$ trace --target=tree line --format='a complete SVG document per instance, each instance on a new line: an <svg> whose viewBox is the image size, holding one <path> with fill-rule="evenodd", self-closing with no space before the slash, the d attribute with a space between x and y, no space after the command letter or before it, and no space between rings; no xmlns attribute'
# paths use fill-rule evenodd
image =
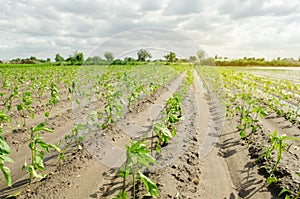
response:
<svg viewBox="0 0 300 199"><path fill-rule="evenodd" d="M81 52L76 51L73 55L69 55L69 57L65 58L58 53L57 53L53 62L49 57L45 60L37 58L33 56L24 59L18 58L10 60L10 63L15 64L38 64L61 65L109 65L107 64L116 65L136 65L142 62L150 61L152 57L151 53L145 49L140 49L137 53L137 58L130 57L126 57L122 59L115 59L113 53L108 51L103 54L104 58L97 56L89 57L85 59L84 54ZM195 55L192 55L188 58L179 59L175 52L170 52L163 56L164 60L161 59L153 61L170 62L193 62L202 65L230 66L300 66L300 58L296 60L292 58L279 58L268 61L263 58L248 57L244 57L239 59L229 59L226 57L221 57L217 55L208 58L204 50L198 50Z"/></svg>

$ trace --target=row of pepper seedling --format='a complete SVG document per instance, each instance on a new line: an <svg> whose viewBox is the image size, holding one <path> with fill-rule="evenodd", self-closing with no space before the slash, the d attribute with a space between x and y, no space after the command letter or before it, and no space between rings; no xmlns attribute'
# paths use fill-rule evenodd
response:
<svg viewBox="0 0 300 199"><path fill-rule="evenodd" d="M152 165L156 164L156 160L152 157L153 149L155 148L156 153L160 155L162 147L168 144L170 140L176 136L176 125L183 117L183 111L181 105L183 98L192 82L193 82L192 68L188 68L187 75L178 92L175 92L172 97L167 100L165 107L162 113L162 118L160 122L156 122L152 127L152 130L150 134L151 138L150 145L146 142L146 138L148 138L148 134L137 141L133 142L131 139L130 146L126 145L126 160L124 164L119 171L120 176L123 180L122 190L113 198L116 199L126 199L130 196L127 190L126 181L129 181L128 178L130 174L132 178L132 198L135 199L136 197L136 189L135 189L137 181L140 180L144 185L146 189L148 195L157 198L159 195L159 191L157 186L155 182L147 177L144 173L145 167L149 169Z"/></svg>

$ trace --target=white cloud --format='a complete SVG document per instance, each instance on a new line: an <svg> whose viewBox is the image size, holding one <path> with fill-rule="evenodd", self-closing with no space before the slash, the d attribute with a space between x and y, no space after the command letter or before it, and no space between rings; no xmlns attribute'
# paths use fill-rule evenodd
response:
<svg viewBox="0 0 300 199"><path fill-rule="evenodd" d="M0 11L0 53L0 59L8 59L19 57L40 56L41 58L54 57L57 52L67 56L77 50L86 53L90 52L95 46L118 33L138 28L155 27L178 31L188 36L212 55L218 54L233 57L253 56L278 57L298 57L300 46L299 32L300 22L300 2L296 0L269 0L265 1L253 0L214 0L210 1L198 0L165 0L161 1L143 0L139 1L127 0L112 1L96 0L55 0L51 1L29 0L18 0L14 1L8 0L1 4ZM125 40L113 45L130 45L129 41L138 43L141 41ZM161 42L168 41L170 38L157 39Z"/></svg>

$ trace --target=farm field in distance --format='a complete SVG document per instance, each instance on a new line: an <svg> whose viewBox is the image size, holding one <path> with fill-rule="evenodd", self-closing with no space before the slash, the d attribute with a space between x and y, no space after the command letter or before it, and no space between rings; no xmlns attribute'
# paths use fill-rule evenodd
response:
<svg viewBox="0 0 300 199"><path fill-rule="evenodd" d="M235 67L205 66L194 63L143 62L139 65L79 66L34 66L10 65L0 66L0 170L0 198L162 198L300 198L300 117L300 67Z"/></svg>

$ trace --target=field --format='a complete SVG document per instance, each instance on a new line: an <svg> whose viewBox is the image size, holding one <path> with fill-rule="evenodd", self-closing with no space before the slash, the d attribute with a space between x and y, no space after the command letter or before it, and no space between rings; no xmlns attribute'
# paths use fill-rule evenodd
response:
<svg viewBox="0 0 300 199"><path fill-rule="evenodd" d="M299 130L300 72L298 68L221 67L203 66L188 64L168 64L148 63L143 65L127 66L6 66L0 67L0 167L2 171L0 185L0 198L170 198L300 198Z"/></svg>

